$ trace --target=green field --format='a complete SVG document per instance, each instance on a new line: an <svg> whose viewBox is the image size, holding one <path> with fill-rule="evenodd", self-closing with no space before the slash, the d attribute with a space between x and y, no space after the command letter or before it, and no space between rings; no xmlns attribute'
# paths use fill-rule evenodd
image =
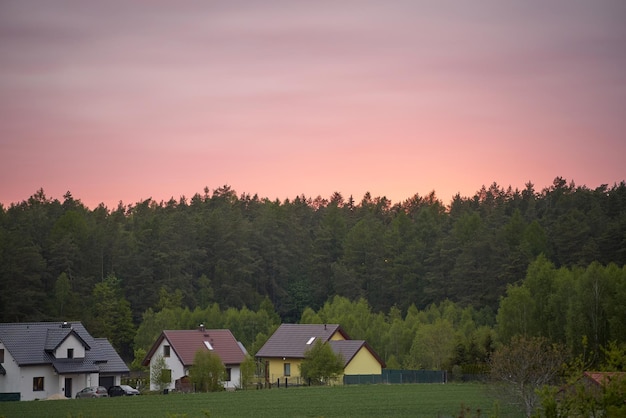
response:
<svg viewBox="0 0 626 418"><path fill-rule="evenodd" d="M460 417L463 405L470 408L470 412L465 412L465 417L476 417L479 408L481 417L490 417L494 409L494 401L488 394L483 384L407 384L403 385L376 385L325 387L310 387L195 394L144 395L136 397L45 401L0 402L0 417L11 418L40 417L184 417L209 417L213 418L228 417L396 417ZM521 415L501 407L499 417L520 417Z"/></svg>

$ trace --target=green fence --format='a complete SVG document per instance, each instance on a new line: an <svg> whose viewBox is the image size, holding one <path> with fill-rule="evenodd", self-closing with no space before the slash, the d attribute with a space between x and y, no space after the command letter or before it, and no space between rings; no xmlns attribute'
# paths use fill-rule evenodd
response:
<svg viewBox="0 0 626 418"><path fill-rule="evenodd" d="M0 393L0 402L7 401L20 401L20 396L22 395L18 392L16 393Z"/></svg>
<svg viewBox="0 0 626 418"><path fill-rule="evenodd" d="M415 383L447 383L447 371L416 370L397 370L383 369L381 375L344 375L343 383L347 385L352 384L378 384L383 383L392 384Z"/></svg>

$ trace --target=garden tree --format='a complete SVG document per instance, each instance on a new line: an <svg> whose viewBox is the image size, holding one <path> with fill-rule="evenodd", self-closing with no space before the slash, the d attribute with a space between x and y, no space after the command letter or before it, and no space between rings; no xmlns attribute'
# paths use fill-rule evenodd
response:
<svg viewBox="0 0 626 418"><path fill-rule="evenodd" d="M249 385L253 382L253 380L256 370L256 363L253 357L249 355L246 355L245 359L240 365L240 388L247 389Z"/></svg>
<svg viewBox="0 0 626 418"><path fill-rule="evenodd" d="M124 297L120 281L117 277L110 275L102 282L97 284L94 288L92 296L91 313L85 322L91 334L97 337L106 337L122 357L129 360L133 355L132 344L135 333L129 302Z"/></svg>
<svg viewBox="0 0 626 418"><path fill-rule="evenodd" d="M344 361L340 354L335 354L330 345L317 338L311 348L305 352L305 357L302 361L300 367L300 373L303 378L313 384L328 384L334 379L341 375L343 371Z"/></svg>
<svg viewBox="0 0 626 418"><path fill-rule="evenodd" d="M218 355L210 350L199 349L194 356L193 366L190 369L189 376L195 391L202 392L214 392L224 390L223 383L226 376L226 369Z"/></svg>
<svg viewBox="0 0 626 418"><path fill-rule="evenodd" d="M626 373L626 345L619 345L611 341L608 346L600 348L604 355L604 359L598 369L607 373L606 378L599 387L589 383L583 373L586 369L584 357L580 356L569 362L566 376L567 380L565 385L546 386L539 391L541 406L540 416L550 417L621 417L626 416Z"/></svg>
<svg viewBox="0 0 626 418"><path fill-rule="evenodd" d="M509 344L501 346L493 353L490 363L490 373L493 384L499 390L499 394L508 401L521 407L529 418L539 405L539 396L537 391L546 385L554 383L557 376L565 359L563 346L552 344L544 337L527 337L517 336L512 338Z"/></svg>
<svg viewBox="0 0 626 418"><path fill-rule="evenodd" d="M157 390L162 391L171 383L171 370L167 368L166 362L162 354L157 354L154 359L151 365L150 370L150 380L152 385L157 387Z"/></svg>

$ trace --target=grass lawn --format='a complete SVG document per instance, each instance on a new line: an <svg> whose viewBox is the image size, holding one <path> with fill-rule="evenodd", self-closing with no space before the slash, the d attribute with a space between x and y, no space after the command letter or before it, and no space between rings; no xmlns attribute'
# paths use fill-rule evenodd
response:
<svg viewBox="0 0 626 418"><path fill-rule="evenodd" d="M457 417L461 414L462 406L469 407L470 411L466 411L464 417L490 417L494 408L494 400L488 395L484 384L456 384L361 385L329 387L309 387L196 394L144 395L136 397L44 401L0 402L0 417L9 418L42 417L82 418L99 417L209 417L213 418L230 417L326 417ZM500 417L522 417L522 414L500 407Z"/></svg>

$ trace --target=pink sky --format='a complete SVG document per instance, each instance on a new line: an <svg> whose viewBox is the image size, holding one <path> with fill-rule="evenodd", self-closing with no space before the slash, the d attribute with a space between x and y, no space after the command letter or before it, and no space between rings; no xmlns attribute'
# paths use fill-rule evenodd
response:
<svg viewBox="0 0 626 418"><path fill-rule="evenodd" d="M60 199L67 190L91 208L103 201L110 209L151 197L158 201L192 195L227 184L237 191L280 200L300 195L329 197L335 190L359 201L366 191L398 202L433 191L447 204L455 193L471 197L481 186L493 183L520 189L530 180L539 190L550 185L557 175L592 188L626 180L626 4L623 0L487 1L244 1L0 1L0 202L6 206L26 199L41 187L49 197Z"/></svg>

